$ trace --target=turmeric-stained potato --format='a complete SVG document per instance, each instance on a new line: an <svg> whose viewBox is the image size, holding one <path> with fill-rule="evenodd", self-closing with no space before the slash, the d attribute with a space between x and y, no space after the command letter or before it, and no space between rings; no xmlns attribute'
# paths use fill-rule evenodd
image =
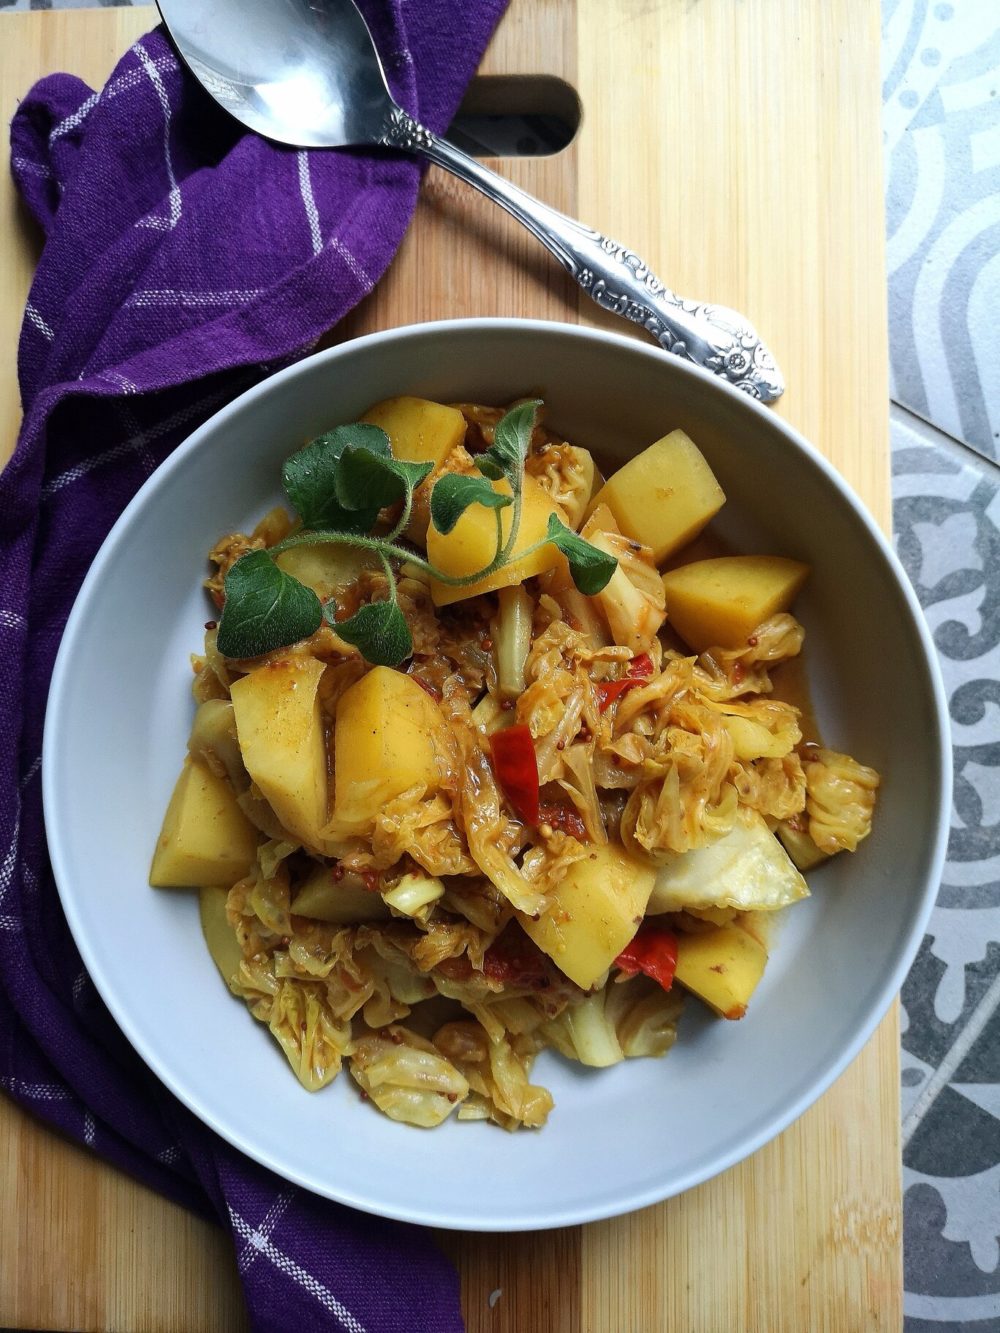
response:
<svg viewBox="0 0 1000 1333"><path fill-rule="evenodd" d="M216 886L205 886L199 890L199 915L204 938L211 957L227 986L232 978L238 971L244 957L234 929L226 916L226 903L229 889Z"/></svg>
<svg viewBox="0 0 1000 1333"><path fill-rule="evenodd" d="M645 912L655 876L655 868L628 855L621 847L608 844L592 846L586 858L571 865L565 878L552 890L550 909L537 920L519 913L518 918L526 933L574 983L587 990L598 981L635 934Z"/></svg>
<svg viewBox="0 0 1000 1333"><path fill-rule="evenodd" d="M318 688L325 666L315 658L290 656L257 668L233 683L231 690L237 733L243 758L250 776L272 808L279 822L310 849L324 851L322 831L328 819L327 749Z"/></svg>
<svg viewBox="0 0 1000 1333"><path fill-rule="evenodd" d="M181 771L167 810L152 862L150 884L155 887L201 887L207 885L231 885L248 874L254 861L258 839L257 833L238 806L231 786L199 760L188 758Z"/></svg>
<svg viewBox="0 0 1000 1333"><path fill-rule="evenodd" d="M458 409L418 397L398 396L381 401L368 409L360 420L380 426L388 435L393 456L400 460L414 462L433 462L437 467L456 446L464 441L466 430L466 419Z"/></svg>
<svg viewBox="0 0 1000 1333"><path fill-rule="evenodd" d="M378 891L366 888L360 876L349 873L336 875L332 867L318 865L298 890L291 904L291 910L294 914L338 925L349 925L390 918L389 908Z"/></svg>
<svg viewBox="0 0 1000 1333"><path fill-rule="evenodd" d="M201 703L197 709L188 741L188 752L218 773L222 770L237 794L244 791L250 784L237 739L233 709L230 700L211 698Z"/></svg>
<svg viewBox="0 0 1000 1333"><path fill-rule="evenodd" d="M297 546L281 552L274 561L282 570L313 590L322 601L336 600L339 592L359 577L364 570L378 567L378 560L368 552L342 545L326 543L313 546Z"/></svg>
<svg viewBox="0 0 1000 1333"><path fill-rule="evenodd" d="M704 560L684 565L663 575L668 621L677 632L697 653L712 647L735 649L744 646L755 629L771 616L788 610L808 576L808 566L792 559L773 556L737 555Z"/></svg>
<svg viewBox="0 0 1000 1333"><path fill-rule="evenodd" d="M385 803L416 785L434 791L451 762L451 736L439 707L410 676L383 666L373 668L342 695L337 704L335 734L334 817L339 829L370 824Z"/></svg>
<svg viewBox="0 0 1000 1333"><path fill-rule="evenodd" d="M432 579L431 587L434 604L439 606L523 582L528 578L565 563L565 557L549 542L528 556L518 560L518 552L534 544L545 536L550 515L557 512L554 504L543 488L533 477L525 475L523 482L523 504L520 524L510 561L492 574L469 586L453 587ZM427 552L430 562L450 576L465 576L485 567L493 558L496 550L497 532L495 511L474 503L466 509L450 533L442 534L431 524L427 533ZM512 506L500 511L505 539L511 530ZM510 495L510 486L506 480L493 482L494 491Z"/></svg>
<svg viewBox="0 0 1000 1333"><path fill-rule="evenodd" d="M760 942L737 925L728 925L700 933L679 935L676 980L697 995L725 1019L738 1019L744 1016L749 1000L763 974L767 959L766 951Z"/></svg>
<svg viewBox="0 0 1000 1333"><path fill-rule="evenodd" d="M683 431L675 430L650 446L624 464L595 495L590 506L590 513L600 504L607 504L625 535L650 547L658 564L695 537L724 504L725 495L699 449Z"/></svg>
<svg viewBox="0 0 1000 1333"><path fill-rule="evenodd" d="M805 872L810 870L829 859L829 854L820 849L805 830L797 826L797 822L785 820L778 824L776 833L789 856L799 870Z"/></svg>

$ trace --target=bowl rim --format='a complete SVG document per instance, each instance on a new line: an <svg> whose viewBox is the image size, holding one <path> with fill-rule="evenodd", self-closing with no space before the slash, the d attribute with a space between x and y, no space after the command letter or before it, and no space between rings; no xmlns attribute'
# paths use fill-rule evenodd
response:
<svg viewBox="0 0 1000 1333"><path fill-rule="evenodd" d="M692 1189L753 1155L801 1116L852 1063L889 1010L918 951L937 894L948 843L952 781L948 702L939 660L916 594L889 540L864 503L827 458L796 429L756 399L717 376L680 358L672 358L672 372L695 377L759 416L813 462L851 510L881 554L906 605L922 649L922 666L935 703L935 736L941 760L930 780L938 811L920 904L880 983L874 990L866 1017L843 1048L783 1110L734 1147L717 1155L704 1167L692 1169L667 1188L654 1183L620 1201L555 1208L538 1217L457 1217L428 1206L419 1208L378 1206L347 1191L337 1192L279 1164L220 1120L168 1065L146 1047L112 981L105 974L76 912L74 896L67 887L74 877L58 819L47 817L57 810L56 776L64 697L74 655L73 644L87 620L88 606L136 513L163 481L206 443L222 422L281 385L379 345L452 334L468 337L500 328L528 336L551 335L606 345L651 361L662 359L664 351L626 335L566 322L506 317L475 317L421 322L366 334L307 356L265 378L219 409L191 434L147 478L111 528L83 580L61 638L46 703L41 772L46 839L59 898L82 961L104 1003L138 1055L174 1096L222 1139L280 1177L315 1194L368 1213L420 1225L485 1232L542 1230L608 1219L658 1203Z"/></svg>

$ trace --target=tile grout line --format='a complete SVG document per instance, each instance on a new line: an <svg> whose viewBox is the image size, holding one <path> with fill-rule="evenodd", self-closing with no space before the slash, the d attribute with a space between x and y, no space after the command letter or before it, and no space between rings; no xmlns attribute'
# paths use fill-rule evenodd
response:
<svg viewBox="0 0 1000 1333"><path fill-rule="evenodd" d="M958 455L965 466L978 465L987 473L1000 471L1000 460L991 458L957 437L942 429L934 423L897 400L890 398L890 419L893 409L906 418L905 425L917 433L937 437L927 443L932 447L943 448Z"/></svg>
<svg viewBox="0 0 1000 1333"><path fill-rule="evenodd" d="M966 1025L958 1035L904 1120L902 1127L902 1145L904 1149L937 1098L951 1079L992 1016L1000 1006L1000 973L994 979L971 1015Z"/></svg>

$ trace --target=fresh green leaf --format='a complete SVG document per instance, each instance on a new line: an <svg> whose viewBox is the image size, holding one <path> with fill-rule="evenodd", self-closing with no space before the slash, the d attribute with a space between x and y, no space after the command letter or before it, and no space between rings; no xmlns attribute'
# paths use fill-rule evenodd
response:
<svg viewBox="0 0 1000 1333"><path fill-rule="evenodd" d="M510 506L513 500L510 496L495 491L490 482L483 477L446 473L437 480L431 493L430 507L431 517L435 527L441 534L448 534L453 530L465 509L475 503L491 509L497 510Z"/></svg>
<svg viewBox="0 0 1000 1333"><path fill-rule="evenodd" d="M379 427L370 423L354 423L337 427L323 434L285 461L283 472L284 489L307 530L326 529L365 534L372 528L381 506L372 501L356 508L345 507L337 496L337 481L341 457L348 447L363 449L377 456L390 457L389 436Z"/></svg>
<svg viewBox="0 0 1000 1333"><path fill-rule="evenodd" d="M395 503L417 487L434 470L433 462L407 462L369 450L367 446L351 444L342 451L336 475L336 498L346 509L366 511L373 506L381 508Z"/></svg>
<svg viewBox="0 0 1000 1333"><path fill-rule="evenodd" d="M237 659L253 658L308 637L322 624L322 607L315 593L279 568L265 550L256 550L243 556L229 569L224 582L226 598L219 625L217 642L219 650L224 656Z"/></svg>
<svg viewBox="0 0 1000 1333"><path fill-rule="evenodd" d="M567 558L574 583L579 590L589 596L593 596L605 587L615 572L617 561L614 557L600 550L564 524L556 515L551 514L548 522L547 537Z"/></svg>
<svg viewBox="0 0 1000 1333"><path fill-rule="evenodd" d="M219 650L235 658L253 657L310 636L325 619L372 663L396 666L414 651L409 629L396 601L396 579L391 561L412 558L431 574L453 585L471 580L451 578L396 543L411 509L413 492L433 471L432 464L393 459L387 434L371 422L340 426L320 436L286 461L283 471L284 487L301 520L302 528L272 550L252 552L233 565L225 581L226 601L219 627ZM449 534L469 505L478 504L494 512L499 531L502 509L512 505L514 522L490 569L501 567L516 543L524 467L540 402L530 401L508 411L496 426L493 446L476 460L481 476L444 475L431 494L432 517L438 530ZM366 605L348 619L336 622L334 605L322 606L313 592L277 567L272 558L283 548L327 540L376 552L384 567L389 587L388 600ZM598 592L609 580L617 564L553 517L546 537L567 554L575 583L586 593ZM371 532L381 509L404 500L398 526L382 536ZM510 494L497 493L487 479L508 481Z"/></svg>
<svg viewBox="0 0 1000 1333"><path fill-rule="evenodd" d="M356 646L366 660L376 665L397 666L413 653L413 643L407 623L397 603L391 599L367 604L346 620L336 621L327 617L339 637Z"/></svg>
<svg viewBox="0 0 1000 1333"><path fill-rule="evenodd" d="M515 486L519 486L538 410L542 405L540 400L533 400L518 405L507 412L495 426L493 446L475 458L477 467L486 476L495 480L505 477Z"/></svg>

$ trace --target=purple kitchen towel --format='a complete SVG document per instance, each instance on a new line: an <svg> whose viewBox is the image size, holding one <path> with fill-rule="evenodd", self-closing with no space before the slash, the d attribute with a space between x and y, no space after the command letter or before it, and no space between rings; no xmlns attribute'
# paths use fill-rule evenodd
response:
<svg viewBox="0 0 1000 1333"><path fill-rule="evenodd" d="M462 1328L456 1274L422 1230L353 1213L286 1184L232 1149L183 1109L142 1064L107 1013L83 968L59 905L46 852L39 773L46 691L62 631L87 566L130 497L180 440L223 403L274 367L296 359L373 288L392 258L415 208L420 169L408 158L363 151L304 152L268 145L222 114L181 66L159 29L128 51L99 95L69 75L52 75L35 86L15 113L11 131L13 172L23 197L46 234L25 314L18 356L24 420L15 454L0 482L0 1088L52 1124L165 1194L230 1229L253 1327L263 1330L345 1329L355 1333L445 1333ZM370 0L364 6L397 100L437 131L446 128L504 7L504 0Z"/></svg>

